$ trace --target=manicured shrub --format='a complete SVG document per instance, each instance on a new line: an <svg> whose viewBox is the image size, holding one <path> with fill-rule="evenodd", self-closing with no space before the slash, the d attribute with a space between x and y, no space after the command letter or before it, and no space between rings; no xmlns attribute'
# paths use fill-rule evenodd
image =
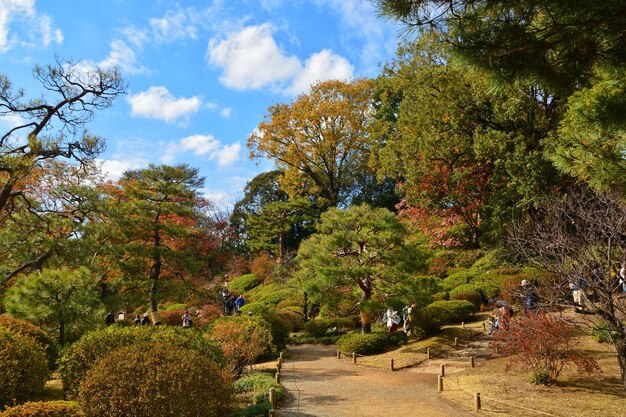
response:
<svg viewBox="0 0 626 417"><path fill-rule="evenodd" d="M195 350L204 356L219 363L225 363L221 349L201 332L195 329L185 329L181 327L161 326L148 326L126 327L111 326L105 329L97 330L86 335L68 349L60 360L60 369L62 381L67 394L72 397L78 393L78 387L88 371L98 360L119 348L143 342L160 342Z"/></svg>
<svg viewBox="0 0 626 417"><path fill-rule="evenodd" d="M259 358L264 355L271 353L273 349L271 329L269 324L261 318L254 316L250 317L246 316L227 316L219 319L214 322L210 331L210 336L222 349L225 355L230 371L235 375L240 375L246 366L252 365Z"/></svg>
<svg viewBox="0 0 626 417"><path fill-rule="evenodd" d="M341 336L337 341L337 349L347 354L355 352L354 353L362 355L371 355L384 352L390 346L388 334L379 333L363 334L352 333Z"/></svg>
<svg viewBox="0 0 626 417"><path fill-rule="evenodd" d="M302 293L295 289L276 284L268 284L266 285L258 286L251 290L247 294L247 298L249 302L263 302L275 306L285 300L302 300Z"/></svg>
<svg viewBox="0 0 626 417"><path fill-rule="evenodd" d="M168 310L160 313L159 315L160 321L162 325L177 326L182 326L182 317L185 312L185 309L171 309L173 310ZM196 324L194 319L193 324Z"/></svg>
<svg viewBox="0 0 626 417"><path fill-rule="evenodd" d="M469 321L476 309L476 307L471 302L464 300L451 300L447 301L437 301L430 304L424 308L425 312L429 318L434 319L436 323L440 325L460 323L460 322Z"/></svg>
<svg viewBox="0 0 626 417"><path fill-rule="evenodd" d="M230 377L213 361L193 350L164 343L150 342L124 347L112 352L98 361L87 374L80 386L79 403L86 417L114 417L125 416L142 417L165 416L190 417L215 417L227 415L232 405L232 385Z"/></svg>
<svg viewBox="0 0 626 417"><path fill-rule="evenodd" d="M257 316L262 316L265 314L274 310L274 306L268 303L264 302L254 302L243 305L240 310L242 315L246 315L249 314Z"/></svg>
<svg viewBox="0 0 626 417"><path fill-rule="evenodd" d="M473 284L464 284L466 285L461 285L455 288L450 291L450 300L465 300L471 302L475 307L475 312L479 310L481 305L483 304L483 297L479 291L475 288Z"/></svg>
<svg viewBox="0 0 626 417"><path fill-rule="evenodd" d="M25 320L20 319L7 316L0 316L0 327L8 328L12 332L21 334L33 338L45 351L48 361L48 365L51 370L55 368L57 357L58 359L58 347L55 341L42 329Z"/></svg>
<svg viewBox="0 0 626 417"><path fill-rule="evenodd" d="M572 366L579 372L592 372L599 369L596 361L592 358L575 349L577 341L574 327L558 318L541 312L519 315L512 319L507 327L500 326L499 330L495 333L492 343L499 353L510 357L511 364L518 363L531 372L529 376L531 382L538 384L546 384L557 379L564 366Z"/></svg>
<svg viewBox="0 0 626 417"><path fill-rule="evenodd" d="M234 384L234 389L237 394L248 394L252 396L253 404L260 404L269 401L269 389L274 387L276 401L281 401L284 397L285 393L282 385L276 383L274 375L266 372L253 372L245 375L238 379Z"/></svg>
<svg viewBox="0 0 626 417"><path fill-rule="evenodd" d="M356 329L355 328L355 324L353 319L349 318L319 318L314 320L310 320L305 323L305 330L307 334L313 337L325 337L329 332L333 332L337 334Z"/></svg>
<svg viewBox="0 0 626 417"><path fill-rule="evenodd" d="M473 281L483 279L484 273L480 271L471 269L466 269L452 274L446 278L442 282L443 288L449 291L459 286L472 283Z"/></svg>
<svg viewBox="0 0 626 417"><path fill-rule="evenodd" d="M30 399L41 392L47 379L49 371L45 353L42 347L32 338L12 331L0 326L0 368L1 372L0 383L0 408L14 402L21 403Z"/></svg>
<svg viewBox="0 0 626 417"><path fill-rule="evenodd" d="M247 274L235 278L231 281L228 284L229 291L234 294L242 294L247 292L258 286L261 282L255 275L251 274Z"/></svg>
<svg viewBox="0 0 626 417"><path fill-rule="evenodd" d="M277 312L278 317L285 323L290 333L291 332L297 332L304 329L305 323L302 313L297 312L288 310L283 310Z"/></svg>
<svg viewBox="0 0 626 417"><path fill-rule="evenodd" d="M211 322L218 318L222 316L222 307L217 304L205 304L198 309L198 315L194 319L193 327L203 327L207 325Z"/></svg>
<svg viewBox="0 0 626 417"><path fill-rule="evenodd" d="M189 307L185 304L181 303L173 303L169 302L162 305L164 306L159 306L159 311L162 313L174 310L185 310Z"/></svg>
<svg viewBox="0 0 626 417"><path fill-rule="evenodd" d="M0 417L85 417L75 403L60 401L49 401L47 402L31 402L9 408L2 412L0 412Z"/></svg>
<svg viewBox="0 0 626 417"><path fill-rule="evenodd" d="M437 333L441 330L441 326L439 318L435 309L421 308L423 309L417 310L413 309L411 313L411 333L419 338L428 336Z"/></svg>

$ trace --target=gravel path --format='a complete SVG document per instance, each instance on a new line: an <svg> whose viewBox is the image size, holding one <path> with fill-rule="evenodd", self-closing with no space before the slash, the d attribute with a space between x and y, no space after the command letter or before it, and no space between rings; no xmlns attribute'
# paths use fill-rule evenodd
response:
<svg viewBox="0 0 626 417"><path fill-rule="evenodd" d="M401 371L394 372L352 364L349 360L337 360L334 347L312 345L290 346L291 357L285 360L281 375L281 382L287 390L287 399L277 413L278 417L414 417L459 417L468 416L467 412L441 397L436 391L436 374Z"/></svg>

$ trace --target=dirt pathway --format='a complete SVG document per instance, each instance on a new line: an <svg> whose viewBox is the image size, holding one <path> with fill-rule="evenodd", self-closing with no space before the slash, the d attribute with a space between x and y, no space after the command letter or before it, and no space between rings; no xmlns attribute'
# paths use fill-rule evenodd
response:
<svg viewBox="0 0 626 417"><path fill-rule="evenodd" d="M463 417L469 414L440 396L436 391L436 373L399 371L395 372L351 364L351 362L337 359L334 347L311 345L291 346L291 358L285 360L282 370L282 382L288 393L283 406L279 408L277 415L281 417L405 417L410 416L421 417Z"/></svg>

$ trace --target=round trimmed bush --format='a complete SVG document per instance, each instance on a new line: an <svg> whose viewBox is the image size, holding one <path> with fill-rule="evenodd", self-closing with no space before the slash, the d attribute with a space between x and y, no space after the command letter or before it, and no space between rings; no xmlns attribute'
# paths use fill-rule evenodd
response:
<svg viewBox="0 0 626 417"><path fill-rule="evenodd" d="M387 334L378 333L362 334L353 333L341 336L336 343L338 350L345 353L354 353L362 355L371 355L384 352L389 347L390 340Z"/></svg>
<svg viewBox="0 0 626 417"><path fill-rule="evenodd" d="M61 401L51 401L47 402L31 402L21 405L9 408L2 412L0 412L0 417L84 417L84 415L77 406L73 403Z"/></svg>
<svg viewBox="0 0 626 417"><path fill-rule="evenodd" d="M100 358L119 348L143 342L160 342L195 350L204 356L221 364L225 364L225 360L221 349L201 332L195 329L185 329L181 327L163 326L148 326L126 327L110 326L110 327L92 332L84 336L67 350L60 361L61 378L67 395L72 397L78 394L78 387L88 371Z"/></svg>
<svg viewBox="0 0 626 417"><path fill-rule="evenodd" d="M251 290L256 287L261 283L259 279L253 274L245 274L247 275L238 276L228 283L228 286L231 293L238 294L242 294Z"/></svg>
<svg viewBox="0 0 626 417"><path fill-rule="evenodd" d="M56 342L42 329L25 320L3 315L0 318L0 327L6 327L14 333L18 333L32 338L41 345L46 354L48 361L48 365L51 370L54 369L58 355L58 348Z"/></svg>
<svg viewBox="0 0 626 417"><path fill-rule="evenodd" d="M246 366L251 365L262 356L272 352L274 347L272 344L272 335L270 326L266 321L259 317L254 316L250 317L246 316L227 316L219 319L214 322L210 332L211 339L218 343L222 349L228 363L229 368L234 375L240 375Z"/></svg>
<svg viewBox="0 0 626 417"><path fill-rule="evenodd" d="M465 300L450 300L448 301L437 301L430 304L424 308L424 314L435 320L436 323L440 325L460 323L460 322L469 321L476 310L476 308L473 303Z"/></svg>
<svg viewBox="0 0 626 417"><path fill-rule="evenodd" d="M310 320L305 323L305 330L311 337L324 337L330 330L336 329L336 333L343 333L347 331L354 330L355 326L354 320L350 318L317 318L319 319Z"/></svg>
<svg viewBox="0 0 626 417"><path fill-rule="evenodd" d="M21 403L42 392L49 373L46 356L42 347L32 338L12 331L0 326L0 369L2 373L0 380L0 408L14 402Z"/></svg>
<svg viewBox="0 0 626 417"><path fill-rule="evenodd" d="M247 393L252 395L253 404L261 404L259 403L269 402L269 389L274 387L276 401L281 401L284 397L285 392L281 384L275 382L275 378L272 373L264 372L253 372L243 376L234 383L234 389L236 393L241 394Z"/></svg>
<svg viewBox="0 0 626 417"><path fill-rule="evenodd" d="M151 342L137 344L118 349L98 361L88 373L80 386L79 401L81 408L87 417L114 417L125 416L142 417L165 416L192 417L215 417L227 415L233 403L231 378L213 361L201 355L197 351L163 343Z"/></svg>
<svg viewBox="0 0 626 417"><path fill-rule="evenodd" d="M472 303L475 307L475 312L479 310L483 302L483 297L481 293L476 289L474 285L470 284L465 284L459 286L455 288L450 291L450 300L466 300Z"/></svg>

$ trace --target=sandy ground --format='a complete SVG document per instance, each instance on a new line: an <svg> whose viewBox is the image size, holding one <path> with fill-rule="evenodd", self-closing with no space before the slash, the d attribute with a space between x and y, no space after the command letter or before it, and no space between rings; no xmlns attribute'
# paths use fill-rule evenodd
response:
<svg viewBox="0 0 626 417"><path fill-rule="evenodd" d="M348 361L337 359L334 347L312 345L290 346L291 357L285 360L282 370L281 382L287 391L286 399L277 412L278 417L405 417L410 416L421 417L460 417L472 415L436 392L437 370L416 372L408 370L392 371L356 365Z"/></svg>

